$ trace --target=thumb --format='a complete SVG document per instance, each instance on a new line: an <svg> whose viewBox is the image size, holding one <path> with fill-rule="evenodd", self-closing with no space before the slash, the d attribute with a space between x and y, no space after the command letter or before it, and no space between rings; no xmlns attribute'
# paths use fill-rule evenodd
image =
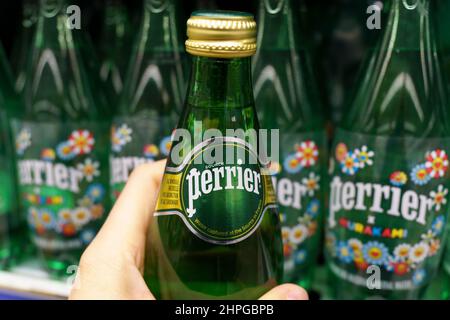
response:
<svg viewBox="0 0 450 320"><path fill-rule="evenodd" d="M261 297L260 300L308 300L308 295L306 291L302 288L296 285L292 284L284 284L274 288Z"/></svg>

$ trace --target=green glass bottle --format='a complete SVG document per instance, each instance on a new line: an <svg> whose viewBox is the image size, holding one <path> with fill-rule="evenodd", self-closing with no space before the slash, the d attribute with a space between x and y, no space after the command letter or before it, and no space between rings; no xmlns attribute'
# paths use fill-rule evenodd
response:
<svg viewBox="0 0 450 320"><path fill-rule="evenodd" d="M188 40L186 44L187 51L193 56L193 67L185 106L175 134L160 192L156 211L149 233L144 277L151 290L158 299L256 299L282 280L282 245L279 218L275 204L276 200L266 162L260 152L264 149L259 136L251 133L258 132L259 126L254 105L251 71L251 56L256 52L256 25L252 15L238 12L220 11L198 11L193 13L188 22Z"/></svg>
<svg viewBox="0 0 450 320"><path fill-rule="evenodd" d="M179 25L179 0L166 0L162 1L146 0L143 7L144 14L139 34L135 46L116 117L114 119L111 132L111 194L113 201L117 199L133 169L140 164L157 160L167 157L170 149L171 135L176 126L183 103L186 90L186 60L182 40L182 35Z"/></svg>
<svg viewBox="0 0 450 320"><path fill-rule="evenodd" d="M104 84L111 102L115 103L120 95L123 88L123 84L125 75L128 65L130 53L130 28L131 26L126 8L121 0L108 0L105 4L103 16L102 29L100 35L101 42L98 49L101 62L100 71L100 79Z"/></svg>
<svg viewBox="0 0 450 320"><path fill-rule="evenodd" d="M437 270L442 254L444 232L448 209L448 189L450 185L448 166L449 139L448 104L436 47L436 38L433 26L436 10L433 1L423 0L412 2L394 0L390 3L389 15L382 40L376 50L360 83L359 90L341 126L336 133L332 150L330 195L326 242L330 280L335 297L346 299L365 299L378 297L388 299L415 299L421 297Z"/></svg>
<svg viewBox="0 0 450 320"><path fill-rule="evenodd" d="M109 208L108 186L109 166L108 158L109 142L109 128L108 113L105 106L97 98L97 92L88 76L79 46L79 32L68 25L67 4L65 0L41 0L39 6L39 14L33 46L28 65L26 86L24 90L25 100L25 110L14 119L13 126L18 173L19 194L23 212L26 216L32 240L38 249L48 269L58 275L63 275L69 265L77 265L81 253L94 236L101 225Z"/></svg>
<svg viewBox="0 0 450 320"><path fill-rule="evenodd" d="M288 0L280 0L274 1L260 0L258 50L255 56L253 73L255 100L261 125L263 129L279 129L280 137L280 163L273 163L273 182L277 196L281 216L284 251L284 282L297 282L306 288L310 288L313 272L316 262L320 237L320 229L324 199L323 180L326 176L324 169L327 163L325 154L326 140L325 128L320 105L310 68L310 61L302 40L296 14L295 2Z"/></svg>
<svg viewBox="0 0 450 320"><path fill-rule="evenodd" d="M19 228L21 221L18 215L17 198L15 180L14 174L15 174L13 158L13 149L11 141L9 118L15 110L19 107L17 98L12 85L12 77L2 45L0 48L0 182L1 180L0 189L0 270L13 264L14 259L18 258L17 251L13 249L17 246L17 241L20 237Z"/></svg>
<svg viewBox="0 0 450 320"><path fill-rule="evenodd" d="M34 0L25 0L22 4L22 21L20 31L12 51L11 58L11 63L15 80L15 88L17 92L22 93L26 81L25 76L27 67L28 57L32 43L37 17L37 2Z"/></svg>

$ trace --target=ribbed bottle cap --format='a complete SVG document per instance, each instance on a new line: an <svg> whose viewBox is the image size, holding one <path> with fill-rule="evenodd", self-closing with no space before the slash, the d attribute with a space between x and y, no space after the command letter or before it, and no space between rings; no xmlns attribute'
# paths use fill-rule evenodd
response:
<svg viewBox="0 0 450 320"><path fill-rule="evenodd" d="M196 11L191 16L187 23L187 33L188 39L186 42L186 49L190 54L200 56L220 58L235 58L246 57L254 55L256 51L256 23L253 16L249 13L229 11Z"/></svg>

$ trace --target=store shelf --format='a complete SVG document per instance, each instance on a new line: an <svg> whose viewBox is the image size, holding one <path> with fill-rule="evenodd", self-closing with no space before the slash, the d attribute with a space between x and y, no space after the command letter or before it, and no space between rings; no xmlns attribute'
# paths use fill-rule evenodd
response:
<svg viewBox="0 0 450 320"><path fill-rule="evenodd" d="M8 271L0 271L0 299L66 299L70 293L71 283L68 281L64 281L52 279L46 271L42 269L36 261L30 261Z"/></svg>

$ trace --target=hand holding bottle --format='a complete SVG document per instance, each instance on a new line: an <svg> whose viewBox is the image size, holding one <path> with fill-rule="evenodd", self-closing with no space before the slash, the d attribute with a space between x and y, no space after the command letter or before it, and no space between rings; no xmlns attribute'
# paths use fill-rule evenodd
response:
<svg viewBox="0 0 450 320"><path fill-rule="evenodd" d="M155 207L157 194L165 165L165 161L160 161L155 163L143 165L135 169L122 193L111 212L107 220L97 236L86 250L81 259L76 281L70 295L70 299L154 299L153 295L148 288L142 276L144 261L145 246L147 230ZM284 284L273 289L264 295L261 299L270 300L307 300L308 296L305 290L293 284Z"/></svg>

